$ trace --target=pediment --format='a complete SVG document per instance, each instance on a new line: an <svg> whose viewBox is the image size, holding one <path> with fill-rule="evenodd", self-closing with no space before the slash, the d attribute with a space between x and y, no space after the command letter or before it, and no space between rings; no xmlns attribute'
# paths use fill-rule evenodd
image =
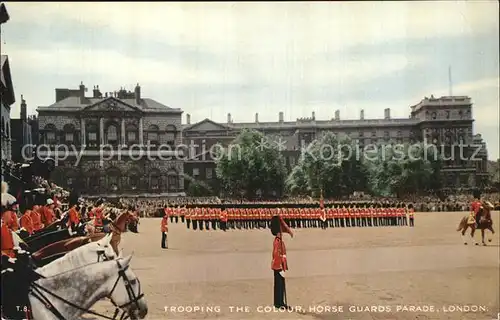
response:
<svg viewBox="0 0 500 320"><path fill-rule="evenodd" d="M188 127L183 130L186 131L214 131L227 130L231 128L215 122L209 119L205 119Z"/></svg>
<svg viewBox="0 0 500 320"><path fill-rule="evenodd" d="M93 104L83 108L83 111L89 111L110 112L140 112L141 110L136 107L114 98L110 96L110 98L105 99Z"/></svg>

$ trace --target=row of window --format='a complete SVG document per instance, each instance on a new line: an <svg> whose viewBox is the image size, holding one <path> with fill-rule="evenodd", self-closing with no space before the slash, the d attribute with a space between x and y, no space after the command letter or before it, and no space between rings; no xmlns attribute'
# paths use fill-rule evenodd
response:
<svg viewBox="0 0 500 320"><path fill-rule="evenodd" d="M212 168L206 168L205 171L205 178L208 179L212 179L214 176L214 169ZM193 176L194 178L198 178L200 176L200 172L199 168L193 168Z"/></svg>
<svg viewBox="0 0 500 320"><path fill-rule="evenodd" d="M89 189L98 190L102 187L104 187L114 191L117 191L121 189L131 190L135 190L140 188L140 176L130 176L125 184L120 183L121 177L117 176L107 176L104 185L101 186L101 181L99 178L91 177L87 178L87 185ZM166 181L160 177L156 175L149 176L148 186L153 189L157 189L161 188L166 187L171 190L177 190L179 187L179 180L178 176L174 175L168 175ZM68 186L72 186L76 182L75 178L69 177L66 181ZM167 184L164 187L164 182Z"/></svg>
<svg viewBox="0 0 500 320"><path fill-rule="evenodd" d="M112 129L107 131L104 136L104 143L109 144L118 144L120 141L119 136L116 129ZM65 133L61 142L69 144L77 143L78 139L78 135L74 133L69 133ZM56 132L50 131L45 133L44 142L47 144L54 144L58 143ZM137 132L131 131L126 133L126 142L130 144L139 142L138 136ZM88 132L86 135L86 142L90 144L99 142L99 136L97 132ZM158 133L146 133L147 140L152 144L159 144L159 138ZM168 145L175 145L176 135L167 135L166 140Z"/></svg>
<svg viewBox="0 0 500 320"><path fill-rule="evenodd" d="M468 110L467 109L465 118L464 117L464 113L461 109L458 113L458 115L459 119L466 119L470 118L470 114L471 114L470 110ZM426 111L426 118L431 118L429 119L436 120L437 118L437 112L433 112L431 113L428 111ZM451 117L451 113L448 109L446 112L445 110L445 117L446 119L450 119Z"/></svg>

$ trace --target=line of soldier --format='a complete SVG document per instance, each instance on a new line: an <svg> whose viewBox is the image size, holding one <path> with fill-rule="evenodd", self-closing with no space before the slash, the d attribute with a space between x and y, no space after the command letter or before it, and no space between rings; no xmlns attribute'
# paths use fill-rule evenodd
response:
<svg viewBox="0 0 500 320"><path fill-rule="evenodd" d="M192 208L180 207L165 207L164 211L170 217L170 221L185 223L188 229L199 230L256 229L269 228L272 216L276 214L281 215L287 224L293 228L314 228L367 227L390 226L414 226L414 211L412 205L398 204L366 204L354 203L352 204L338 204L327 208L313 207L306 208L302 207L290 208L286 207L268 208L234 208L229 204L219 207L196 207Z"/></svg>

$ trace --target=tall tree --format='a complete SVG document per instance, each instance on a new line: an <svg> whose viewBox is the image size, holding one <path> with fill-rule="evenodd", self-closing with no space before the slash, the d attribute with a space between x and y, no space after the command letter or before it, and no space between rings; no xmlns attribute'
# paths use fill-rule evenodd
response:
<svg viewBox="0 0 500 320"><path fill-rule="evenodd" d="M368 181L372 193L381 196L403 196L413 194L421 194L439 190L440 184L441 157L435 148L420 143L409 145L410 144L391 146L392 145L381 146L373 150L369 150L365 152L364 159L365 164L368 169L369 176Z"/></svg>
<svg viewBox="0 0 500 320"><path fill-rule="evenodd" d="M278 146L268 139L260 132L253 130L243 130L228 147L219 154L217 161L216 173L221 182L224 189L227 194L235 196L243 196L250 199L254 198L258 194L265 196L270 196L276 194L278 197L282 195L286 173L286 169L284 165L284 159L278 149Z"/></svg>
<svg viewBox="0 0 500 320"><path fill-rule="evenodd" d="M311 195L317 197L322 189L325 197L336 197L350 194L354 191L364 191L366 184L365 170L355 146L349 138L342 139L338 139L336 135L331 132L327 132L318 139L312 142L302 154L297 165L287 179L287 190L293 194Z"/></svg>

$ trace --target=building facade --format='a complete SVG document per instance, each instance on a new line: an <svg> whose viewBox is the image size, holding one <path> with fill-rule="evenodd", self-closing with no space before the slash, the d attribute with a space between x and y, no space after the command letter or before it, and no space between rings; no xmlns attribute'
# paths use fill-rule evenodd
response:
<svg viewBox="0 0 500 320"><path fill-rule="evenodd" d="M1 55L1 77L0 86L1 108L1 152L2 166L1 164L2 180L4 175L4 170L7 162L12 160L11 139L12 139L11 134L12 132L10 115L11 107L15 102L15 98L12 81L8 56L4 55Z"/></svg>
<svg viewBox="0 0 500 320"><path fill-rule="evenodd" d="M12 159L14 162L21 163L27 162L31 159L37 140L33 139L34 135L33 128L38 125L36 116L27 116L27 106L26 101L21 94L20 118L11 118L11 135L12 139L11 143L12 155Z"/></svg>
<svg viewBox="0 0 500 320"><path fill-rule="evenodd" d="M141 88L138 84L133 92L122 90L102 94L98 86L94 87L92 96L86 97L86 89L82 82L78 89L55 89L56 100L54 104L38 108L39 146L37 152L39 158L54 158L55 169L51 177L56 183L69 188L75 188L85 195L102 195L177 194L183 191L183 151L176 148L182 141L181 110L166 106L152 99L141 97Z"/></svg>
<svg viewBox="0 0 500 320"><path fill-rule="evenodd" d="M185 173L193 177L209 183L215 178L215 163L206 156L206 150L210 150L217 143L227 146L241 130L246 128L258 130L279 143L289 171L295 166L300 156L302 148L326 132L332 132L340 137L348 135L361 149L370 144L413 143L425 141L429 144L434 143L446 157L442 176L445 186L466 188L485 185L487 177L487 153L486 146L480 136L473 136L472 102L469 97L459 96L435 98L432 96L411 107L410 118L391 118L390 109L384 109L384 117L380 119L365 119L363 110L361 111L359 120L342 120L338 109L331 120L317 120L314 113L308 118L301 118L294 121L284 121L284 112L279 112L277 122L260 122L256 113L254 122L234 123L230 114L227 114L227 123L217 123L209 119L192 124L188 114L183 129L184 144L191 146L188 158L185 164ZM481 149L476 161L470 159L477 148ZM460 148L465 157L459 157Z"/></svg>

